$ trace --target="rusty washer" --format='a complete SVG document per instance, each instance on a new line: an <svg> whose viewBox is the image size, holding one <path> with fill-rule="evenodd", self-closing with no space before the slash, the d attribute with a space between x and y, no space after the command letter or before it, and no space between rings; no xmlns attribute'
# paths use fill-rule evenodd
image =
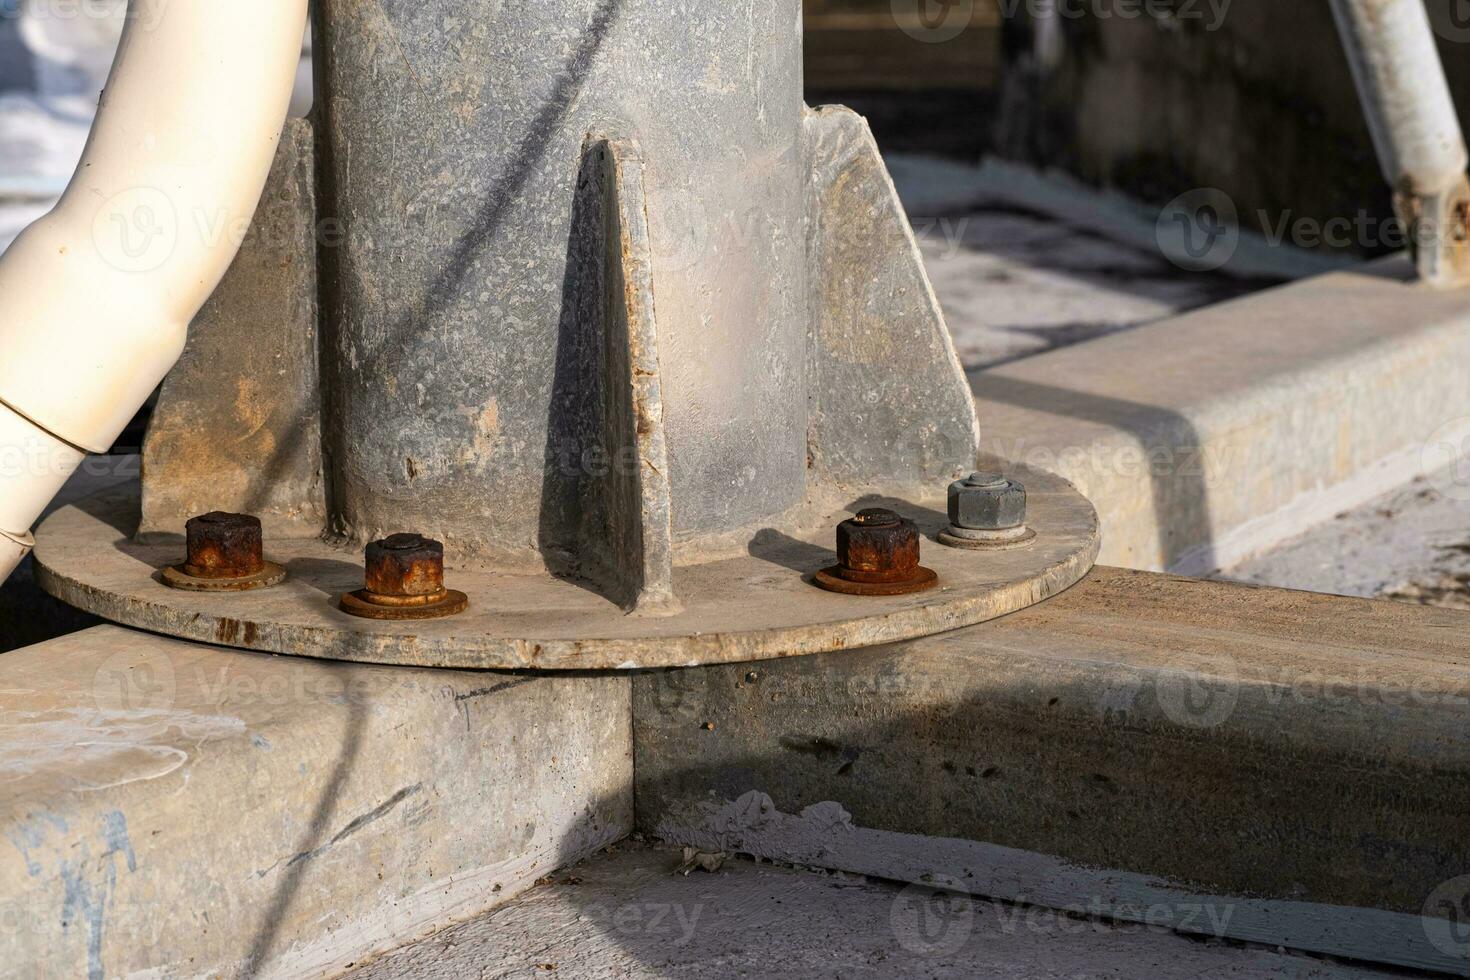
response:
<svg viewBox="0 0 1470 980"><path fill-rule="evenodd" d="M465 593L444 588L443 544L413 533L399 533L369 544L366 549L365 589L341 595L340 604L344 612L360 617L388 620L407 620L436 618L454 615L469 607Z"/></svg>
<svg viewBox="0 0 1470 980"><path fill-rule="evenodd" d="M915 523L888 509L870 508L839 524L836 533L839 564L815 573L815 584L826 590L854 595L877 596L906 594L925 590L937 584L938 578L935 572L919 565L920 536Z"/></svg>
<svg viewBox="0 0 1470 980"><path fill-rule="evenodd" d="M286 578L286 569L263 558L263 534L260 520L254 516L216 511L191 518L186 524L186 559L182 564L165 568L160 574L164 584L174 588L192 591L248 591L277 584Z"/></svg>

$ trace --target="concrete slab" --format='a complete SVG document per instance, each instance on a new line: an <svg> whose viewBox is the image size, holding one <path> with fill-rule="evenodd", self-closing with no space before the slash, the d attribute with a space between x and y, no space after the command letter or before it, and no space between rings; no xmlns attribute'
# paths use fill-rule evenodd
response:
<svg viewBox="0 0 1470 980"><path fill-rule="evenodd" d="M1462 613L1102 569L1059 597L992 623L897 646L786 661L646 674L634 681L638 826L672 840L1063 907L1096 896L1114 911L1202 902L1230 916L1228 936L1470 974L1470 944L1450 942L1438 903L1446 888L1470 893L1470 844L1462 833L1470 796L1470 745L1463 737L1470 700L1470 646Z"/></svg>
<svg viewBox="0 0 1470 980"><path fill-rule="evenodd" d="M353 980L433 980L468 977L679 978L722 980L733 977L770 976L807 980L830 977L941 980L982 977L1041 980L1063 977L1147 977L1162 980L1214 977L1365 980L1386 975L1374 970L1256 948L1193 941L1156 929L1070 917L1058 913L843 875L727 860L715 873L678 874L679 852L629 843L558 874L511 905L389 955L350 974Z"/></svg>
<svg viewBox="0 0 1470 980"><path fill-rule="evenodd" d="M0 656L0 921L3 937L0 977L326 976L381 950L487 910L530 886L539 877L628 834L631 822L631 735L627 679L611 676L539 677L356 666L222 650L105 626Z"/></svg>
<svg viewBox="0 0 1470 980"><path fill-rule="evenodd" d="M1102 563L1199 575L1233 564L1333 515L1443 464L1439 446L1457 446L1470 432L1470 397L1461 366L1470 361L1470 304L1462 294L1434 292L1412 282L1407 262L1396 259L1304 281L1074 346L972 374L986 453L1059 473L1077 485L1099 510L1103 529Z"/></svg>

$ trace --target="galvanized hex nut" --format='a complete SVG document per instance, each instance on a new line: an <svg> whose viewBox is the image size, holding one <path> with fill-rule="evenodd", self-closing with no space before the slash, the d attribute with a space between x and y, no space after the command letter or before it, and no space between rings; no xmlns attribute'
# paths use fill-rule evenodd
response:
<svg viewBox="0 0 1470 980"><path fill-rule="evenodd" d="M438 595L444 591L444 548L440 542L413 533L399 533L369 544L365 553L365 584L367 593L386 597L410 597Z"/></svg>
<svg viewBox="0 0 1470 980"><path fill-rule="evenodd" d="M255 516L217 511L194 517L185 523L187 556L181 571L192 577L203 579L227 579L244 578L260 574L264 569L262 524Z"/></svg>
<svg viewBox="0 0 1470 980"><path fill-rule="evenodd" d="M948 514L950 522L955 528L970 530L1005 530L1024 526L1026 518L1026 493L1023 485L997 474L974 473L969 478L952 483L948 489Z"/></svg>

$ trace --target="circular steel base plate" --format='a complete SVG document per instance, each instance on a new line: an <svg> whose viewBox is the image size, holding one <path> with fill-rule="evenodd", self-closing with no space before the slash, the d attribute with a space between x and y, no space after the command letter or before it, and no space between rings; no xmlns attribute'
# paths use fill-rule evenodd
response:
<svg viewBox="0 0 1470 980"><path fill-rule="evenodd" d="M511 574L449 565L446 584L469 595L469 609L448 618L408 621L362 619L340 609L340 597L363 586L362 557L311 536L267 539L266 548L291 574L277 587L250 592L196 593L169 589L158 580L159 570L178 561L180 542L141 543L133 539L139 512L137 486L113 489L52 514L37 533L38 582L52 595L104 618L162 634L262 651L365 662L457 668L626 669L754 660L853 648L919 637L999 617L1062 591L1086 574L1098 553L1098 526L1094 509L1070 484L1050 474L1017 469L1028 490L1028 521L1038 535L1026 548L1006 551L968 551L940 546L934 537L948 526L943 492L917 502L869 496L831 515L813 530L769 529L754 536L744 556L675 568L674 589L683 609L666 616L626 615L617 605L582 585L544 574ZM922 592L888 597L841 595L815 587L812 576L835 562L833 529L840 520L865 506L887 506L914 520L923 534L921 562L938 573L938 586Z"/></svg>

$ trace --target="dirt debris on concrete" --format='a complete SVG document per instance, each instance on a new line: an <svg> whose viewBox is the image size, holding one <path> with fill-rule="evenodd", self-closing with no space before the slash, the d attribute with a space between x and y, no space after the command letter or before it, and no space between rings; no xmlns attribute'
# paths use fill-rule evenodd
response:
<svg viewBox="0 0 1470 980"><path fill-rule="evenodd" d="M1216 577L1258 584L1369 598L1378 598L1446 608L1470 610L1470 491L1454 467L1416 478L1404 486L1318 525L1266 552L1221 571Z"/></svg>
<svg viewBox="0 0 1470 980"><path fill-rule="evenodd" d="M580 884L567 886L562 876L506 907L390 953L349 973L356 980L435 980L470 977L484 980L549 975L566 978L717 978L750 977L948 980L991 977L1018 980L1151 977L1157 979L1213 977L1368 980L1386 973L1278 951L1193 939L1139 925L1114 924L847 875L802 871L734 858L709 875L669 874L682 857L676 849L627 842L572 869Z"/></svg>

